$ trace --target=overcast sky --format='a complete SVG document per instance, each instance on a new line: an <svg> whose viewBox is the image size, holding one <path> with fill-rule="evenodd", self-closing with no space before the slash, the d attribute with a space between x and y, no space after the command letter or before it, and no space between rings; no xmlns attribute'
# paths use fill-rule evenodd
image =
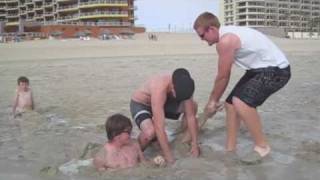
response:
<svg viewBox="0 0 320 180"><path fill-rule="evenodd" d="M147 31L168 31L170 26L170 31L191 31L193 22L198 15L204 11L208 11L217 14L219 9L218 4L218 0L136 0L134 5L138 8L135 12L136 17L137 15L136 25L142 25L147 28Z"/></svg>

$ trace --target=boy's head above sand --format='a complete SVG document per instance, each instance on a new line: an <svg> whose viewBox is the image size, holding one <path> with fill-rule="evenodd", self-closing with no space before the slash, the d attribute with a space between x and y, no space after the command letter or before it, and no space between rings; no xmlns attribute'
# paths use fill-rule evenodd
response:
<svg viewBox="0 0 320 180"><path fill-rule="evenodd" d="M107 136L109 142L115 141L119 141L124 142L124 144L129 141L131 132L132 130L132 124L129 118L121 114L115 114L107 118L105 125Z"/></svg>
<svg viewBox="0 0 320 180"><path fill-rule="evenodd" d="M23 76L22 76L18 78L17 81L18 86L20 90L27 91L29 86L29 79L27 77Z"/></svg>

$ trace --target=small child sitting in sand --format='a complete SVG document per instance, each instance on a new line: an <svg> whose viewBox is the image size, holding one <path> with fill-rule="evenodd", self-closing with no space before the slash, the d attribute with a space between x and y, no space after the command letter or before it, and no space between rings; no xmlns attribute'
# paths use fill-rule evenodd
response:
<svg viewBox="0 0 320 180"><path fill-rule="evenodd" d="M18 78L17 83L18 85L14 99L13 109L13 113L14 117L26 111L27 110L33 110L34 108L32 93L31 89L29 86L29 79L26 77L22 76Z"/></svg>
<svg viewBox="0 0 320 180"><path fill-rule="evenodd" d="M103 147L95 156L93 162L95 168L101 171L108 169L117 169L133 167L140 162L144 162L146 161L139 145L137 141L133 140L130 136L132 129L132 124L129 118L123 115L119 114L114 114L108 118L105 124L106 131L108 139L108 141ZM154 163L159 165L164 164L164 158L162 162L158 157L154 159Z"/></svg>

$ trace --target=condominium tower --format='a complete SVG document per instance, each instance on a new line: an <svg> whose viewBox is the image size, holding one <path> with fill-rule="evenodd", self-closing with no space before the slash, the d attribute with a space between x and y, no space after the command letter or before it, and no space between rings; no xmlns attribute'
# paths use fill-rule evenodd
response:
<svg viewBox="0 0 320 180"><path fill-rule="evenodd" d="M296 31L305 32L311 29L315 30L317 28L314 24L319 23L320 15L320 0L220 0L220 19L224 25L236 25L240 26L261 27L281 27L289 31Z"/></svg>
<svg viewBox="0 0 320 180"><path fill-rule="evenodd" d="M9 31L18 31L19 25L24 24L26 27L71 24L76 25L85 25L124 28L133 27L136 18L133 12L137 9L134 5L134 0L0 0L0 23L4 24L3 26Z"/></svg>

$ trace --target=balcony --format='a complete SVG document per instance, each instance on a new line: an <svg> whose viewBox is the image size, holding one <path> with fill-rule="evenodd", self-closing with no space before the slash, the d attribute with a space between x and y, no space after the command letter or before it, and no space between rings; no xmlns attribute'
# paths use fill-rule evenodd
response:
<svg viewBox="0 0 320 180"><path fill-rule="evenodd" d="M124 11L99 11L95 12L90 12L84 13L80 13L80 19L86 19L95 18L112 17L117 17L121 18L124 17L128 17L128 12Z"/></svg>
<svg viewBox="0 0 320 180"><path fill-rule="evenodd" d="M6 10L9 11L18 10L18 6L7 6Z"/></svg>
<svg viewBox="0 0 320 180"><path fill-rule="evenodd" d="M26 0L25 3L25 5L33 5L33 1L31 0Z"/></svg>
<svg viewBox="0 0 320 180"><path fill-rule="evenodd" d="M80 1L79 7L82 8L86 8L103 7L127 7L128 5L128 1L118 0L95 0L97 1L81 2Z"/></svg>
<svg viewBox="0 0 320 180"><path fill-rule="evenodd" d="M18 3L18 0L5 0L5 1L7 4L12 3Z"/></svg>
<svg viewBox="0 0 320 180"><path fill-rule="evenodd" d="M76 5L62 6L61 6L56 10L59 12L71 11L75 11L79 10L77 3Z"/></svg>
<svg viewBox="0 0 320 180"><path fill-rule="evenodd" d="M20 12L18 12L22 15L26 14L28 12L25 10L20 10Z"/></svg>
<svg viewBox="0 0 320 180"><path fill-rule="evenodd" d="M97 22L96 25L99 26L132 26L132 23L128 22L115 22L109 21L111 22L106 21L108 22Z"/></svg>
<svg viewBox="0 0 320 180"><path fill-rule="evenodd" d="M76 15L71 15L59 17L57 19L58 22L68 21L75 20L79 20L79 15L78 15L74 14Z"/></svg>
<svg viewBox="0 0 320 180"><path fill-rule="evenodd" d="M43 14L37 14L33 17L36 19L42 19L43 18Z"/></svg>
<svg viewBox="0 0 320 180"><path fill-rule="evenodd" d="M27 17L26 20L27 21L33 21L34 19L34 17L32 15L31 17Z"/></svg>
<svg viewBox="0 0 320 180"><path fill-rule="evenodd" d="M77 0L55 0L58 2L73 2L71 1L77 2Z"/></svg>
<svg viewBox="0 0 320 180"><path fill-rule="evenodd" d="M52 2L46 2L45 4L44 2L44 7L51 7L55 4Z"/></svg>
<svg viewBox="0 0 320 180"><path fill-rule="evenodd" d="M54 12L53 11L51 12L45 12L44 15L45 17L50 16L54 16Z"/></svg>
<svg viewBox="0 0 320 180"><path fill-rule="evenodd" d="M19 21L10 21L12 22L8 22L7 21L6 26L15 26L19 25Z"/></svg>
<svg viewBox="0 0 320 180"><path fill-rule="evenodd" d="M19 14L17 13L11 13L13 14L8 13L7 16L7 18L15 18L19 17Z"/></svg>
<svg viewBox="0 0 320 180"><path fill-rule="evenodd" d="M7 13L5 12L0 12L0 17L6 17L7 15Z"/></svg>

